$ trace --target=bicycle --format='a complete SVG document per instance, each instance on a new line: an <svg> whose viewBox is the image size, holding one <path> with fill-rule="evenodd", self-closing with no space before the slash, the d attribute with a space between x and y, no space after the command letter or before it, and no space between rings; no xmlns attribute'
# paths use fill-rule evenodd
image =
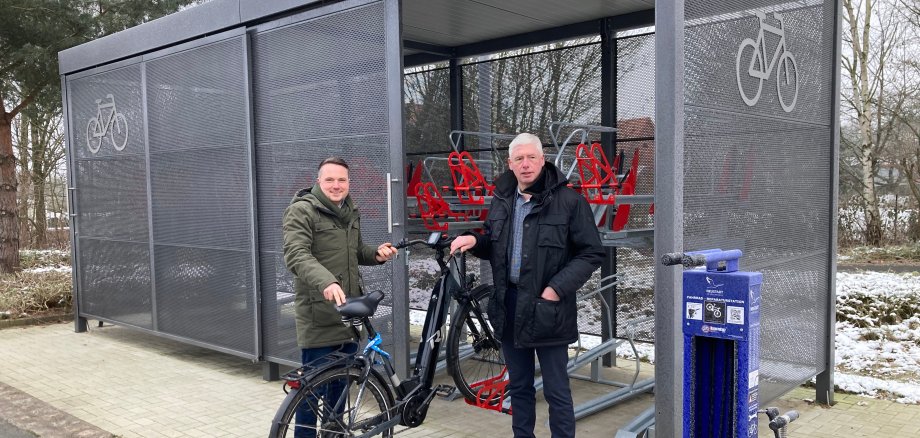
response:
<svg viewBox="0 0 920 438"><path fill-rule="evenodd" d="M777 75L777 95L781 106L785 112L790 112L795 107L799 86L797 64L793 55L787 50L783 18L779 13L773 13L774 17L779 23L778 27L767 24L765 12L757 12L756 14L760 22L757 40L746 38L742 41L736 56L736 73L738 88L744 102L749 106L754 106L759 100L765 79L769 79L778 60ZM746 46L752 49L747 66L747 74L752 77L758 79L756 93L750 98L742 85L742 61ZM779 37L779 41L769 63L765 63L767 52L765 35L766 31ZM786 102L788 91L784 89L794 83L790 104Z"/></svg>
<svg viewBox="0 0 920 438"><path fill-rule="evenodd" d="M447 367L459 391L470 401L489 402L488 395L479 389L483 382L505 371L499 341L494 335L485 312L486 302L492 295L492 285L482 285L469 289L473 279L463 274L460 262L451 254L445 261L445 252L453 239L435 232L426 240L403 241L394 246L399 249L421 244L434 249L441 274L432 291L414 368L407 379L401 381L393 367L390 354L382 349L382 339L370 320L384 296L383 292L375 291L361 297L348 299L345 304L337 308L343 319L359 334L361 326L366 329L368 342L358 354L335 353L294 370L282 377L287 394L273 420L269 437L290 437L297 428L315 429L317 436L368 437L377 435L391 437L395 426L417 427L424 421L429 406L436 395L450 395L454 388L444 385L433 385L448 307L452 298L458 302L458 311L454 312L447 337ZM305 402L319 420L316 424L296 424L294 411Z"/></svg>
<svg viewBox="0 0 920 438"><path fill-rule="evenodd" d="M97 153L101 147L103 140L107 133L116 151L120 151L124 149L126 145L128 137L128 125L125 116L117 111L113 94L107 94L106 98L110 101L106 103L102 103L103 99L96 99L97 108L97 112L96 116L90 119L87 124L86 137L88 147L93 154ZM105 123L100 123L103 118L103 109L111 108ZM116 132L118 135L118 141L116 141Z"/></svg>

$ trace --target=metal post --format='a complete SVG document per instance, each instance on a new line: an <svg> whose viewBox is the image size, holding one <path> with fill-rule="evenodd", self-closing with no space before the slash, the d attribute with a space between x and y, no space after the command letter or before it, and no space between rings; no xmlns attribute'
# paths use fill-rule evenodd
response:
<svg viewBox="0 0 920 438"><path fill-rule="evenodd" d="M655 261L664 253L683 251L683 185L684 75L684 0L656 1L655 16L655 111L655 196L656 208L654 247ZM678 437L682 435L683 408L682 404L683 346L680 305L681 278L680 271L655 263L655 352L656 362L655 417L656 437Z"/></svg>
<svg viewBox="0 0 920 438"><path fill-rule="evenodd" d="M450 126L451 131L458 131L463 130L463 79L457 58L451 58L449 62L449 74ZM462 138L458 146L458 151L465 151L465 142Z"/></svg>
<svg viewBox="0 0 920 438"><path fill-rule="evenodd" d="M390 170L392 175L403 175L405 157L403 148L404 142L403 122L404 118L403 103L403 66L400 0L383 0L384 14L387 94L388 98L388 131ZM409 304L408 295L404 293L393 293L393 334L395 367L406 373L409 369ZM391 202L392 217L398 220L399 224L391 223L392 229L391 241L395 242L405 237L406 231L406 196L394 196ZM390 264L393 270L392 283L393 291L408 291L408 270L406 256ZM406 194L405 178L400 176L385 182L392 185L393 193Z"/></svg>
<svg viewBox="0 0 920 438"><path fill-rule="evenodd" d="M142 111L142 120L144 120L143 136L145 165L147 218L148 222L148 244L150 271L151 320L151 329L158 332L158 320L156 286L154 224L152 206L152 186L151 165L150 142L149 134L147 89L146 62L140 62Z"/></svg>
<svg viewBox="0 0 920 438"><path fill-rule="evenodd" d="M246 147L248 158L246 163L249 181L248 189L249 195L250 244L251 248L250 257L253 271L252 280L252 291L254 338L254 355L257 360L262 360L264 352L262 322L262 311L260 255L258 217L258 212L256 171L257 167L254 117L252 85L252 68L251 41L248 32L240 36L242 43L243 72L245 76L243 82L243 95L246 114ZM262 377L277 377L277 365L275 365L275 374Z"/></svg>
<svg viewBox="0 0 920 438"><path fill-rule="evenodd" d="M617 52L616 33L611 18L604 18L601 23L601 126L616 127L617 109ZM608 308L602 308L602 340L605 341L617 335L616 328L617 324L616 315L616 286L602 292L602 299L611 304ZM605 262L601 267L601 278L605 278L617 272L617 247L605 247L606 256ZM601 132L601 139L602 148L607 157L614 157L616 153L616 132ZM603 356L603 366L616 366L616 356L614 352ZM612 217L615 207L611 206L607 208L607 218L612 221ZM607 320L612 321L612 327L608 327ZM608 309L612 316L607 317Z"/></svg>
<svg viewBox="0 0 920 438"><path fill-rule="evenodd" d="M69 233L71 242L72 287L72 306L74 317L74 330L79 334L87 331L87 319L80 316L81 278L79 269L77 219L75 208L77 196L76 191L75 163L76 159L73 131L70 121L69 98L66 76L61 75L61 82L63 120L66 124L65 137L66 142L65 155L67 170L67 190Z"/></svg>
<svg viewBox="0 0 920 438"><path fill-rule="evenodd" d="M831 150L829 163L831 176L829 193L830 197L829 209L830 221L828 256L828 286L826 306L825 333L824 370L816 376L816 399L819 404L834 405L835 350L836 300L836 291L835 280L837 267L836 258L837 247L838 199L839 171L838 167L839 155L839 119L840 97L839 90L840 62L842 38L841 34L842 24L841 2L837 0L834 7L835 19L833 58L831 58L833 75L831 75L832 85L828 91L832 93L831 130Z"/></svg>

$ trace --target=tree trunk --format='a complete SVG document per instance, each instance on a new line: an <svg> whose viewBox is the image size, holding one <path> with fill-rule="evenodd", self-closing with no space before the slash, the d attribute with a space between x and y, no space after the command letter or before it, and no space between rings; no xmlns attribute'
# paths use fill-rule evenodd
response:
<svg viewBox="0 0 920 438"><path fill-rule="evenodd" d="M18 192L23 193L29 193L31 175L29 162L30 128L33 124L30 118L22 112L19 122L18 136L16 148L18 151L18 162L19 168L17 172L18 182ZM28 222L29 214L29 196L18 196L17 199L18 204L19 232L20 241L27 243L30 241L30 223Z"/></svg>
<svg viewBox="0 0 920 438"><path fill-rule="evenodd" d="M15 158L13 154L11 118L0 106L0 274L16 272L20 269L19 256L18 215L16 197L17 186Z"/></svg>
<svg viewBox="0 0 920 438"><path fill-rule="evenodd" d="M47 243L46 235L47 225L47 217L45 197L45 181L41 180L37 181L33 181L34 207L34 224L35 232L33 236L33 240L36 248L40 249L45 247Z"/></svg>
<svg viewBox="0 0 920 438"><path fill-rule="evenodd" d="M882 228L881 217L875 181L875 170L874 161L871 156L872 143L862 145L863 154L861 161L862 166L863 192L863 199L865 203L865 215L866 225L864 238L867 246L876 247L881 245L882 237Z"/></svg>
<svg viewBox="0 0 920 438"><path fill-rule="evenodd" d="M34 219L32 223L34 230L31 241L35 246L35 248L44 248L46 244L47 214L45 207L45 200L44 196L47 170L45 166L46 157L45 153L50 136L47 132L43 134L36 123L31 123L31 135L32 139L31 150L31 156L32 172L30 176ZM25 188L19 192L22 194L26 193Z"/></svg>
<svg viewBox="0 0 920 438"><path fill-rule="evenodd" d="M863 199L866 225L864 238L868 246L878 246L881 242L882 229L878 198L875 183L876 160L872 121L874 117L873 101L877 98L870 88L868 62L870 51L870 27L873 2L867 1L863 4L864 8L863 23L860 22L852 0L846 0L843 5L846 11L851 42L853 68L849 70L859 130L860 146L858 152L862 173L862 186L861 195Z"/></svg>

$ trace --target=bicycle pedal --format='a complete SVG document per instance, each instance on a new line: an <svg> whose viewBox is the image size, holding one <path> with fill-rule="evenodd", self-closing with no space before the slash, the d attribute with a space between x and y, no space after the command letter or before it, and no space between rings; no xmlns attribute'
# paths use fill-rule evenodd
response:
<svg viewBox="0 0 920 438"><path fill-rule="evenodd" d="M438 385L435 389L435 395L446 398L449 397L456 392L456 387L449 385Z"/></svg>

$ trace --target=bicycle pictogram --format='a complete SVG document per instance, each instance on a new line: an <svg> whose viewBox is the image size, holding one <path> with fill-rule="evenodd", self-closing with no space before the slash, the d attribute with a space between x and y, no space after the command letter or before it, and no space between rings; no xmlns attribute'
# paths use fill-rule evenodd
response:
<svg viewBox="0 0 920 438"><path fill-rule="evenodd" d="M778 13L773 13L773 17L780 24L776 26L768 24L766 14L762 12L755 13L760 21L758 36L756 41L750 38L745 38L739 47L736 58L736 72L738 88L744 102L749 106L754 106L760 99L764 81L770 78L776 66L777 94L780 104L785 112L791 112L795 106L799 89L798 68L794 56L787 50L783 17ZM746 91L742 81L743 65L747 65L746 74L756 79L756 93L751 90ZM779 37L779 41L767 63L768 51L765 36L766 32Z"/></svg>
<svg viewBox="0 0 920 438"><path fill-rule="evenodd" d="M88 147L94 155L99 150L105 137L108 136L115 150L120 151L124 149L126 145L128 137L128 125L125 116L117 111L113 94L107 94L105 98L109 101L103 104L103 99L96 99L97 109L96 117L91 118L88 122L86 132L86 138ZM103 114L103 109L110 110L105 117Z"/></svg>
<svg viewBox="0 0 920 438"><path fill-rule="evenodd" d="M720 307L715 305L711 303L707 303L706 306L707 311L708 311L716 318L721 318L722 314L722 311Z"/></svg>

